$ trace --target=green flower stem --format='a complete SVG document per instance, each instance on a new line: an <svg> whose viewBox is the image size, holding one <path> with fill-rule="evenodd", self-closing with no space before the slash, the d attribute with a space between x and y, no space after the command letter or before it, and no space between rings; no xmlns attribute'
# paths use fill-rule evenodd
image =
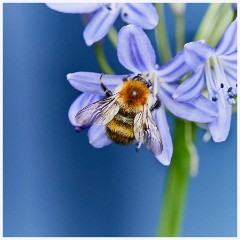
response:
<svg viewBox="0 0 240 240"><path fill-rule="evenodd" d="M179 236L181 232L181 228L187 193L191 163L191 151L189 147L193 144L194 137L196 133L196 128L194 123L188 122L180 119L176 119L175 123L174 146L174 150L170 167L165 187L165 192L163 200L163 204L161 210L161 215L159 227L157 235L161 237L174 237Z"/></svg>
<svg viewBox="0 0 240 240"><path fill-rule="evenodd" d="M164 13L163 4L161 3L156 3L156 8L159 16L159 20L158 24L155 29L155 36L159 54L163 63L165 63L169 61L172 57L168 38L167 33L165 27L165 17Z"/></svg>
<svg viewBox="0 0 240 240"><path fill-rule="evenodd" d="M108 36L109 39L114 47L116 48L117 44L117 32L115 28L113 26L109 31L107 36Z"/></svg>
<svg viewBox="0 0 240 240"><path fill-rule="evenodd" d="M214 28L214 30L209 38L207 43L211 46L214 47L216 47L220 40L223 34L228 26L232 21L233 16L234 14L231 8L231 4L223 4L217 19L217 23Z"/></svg>
<svg viewBox="0 0 240 240"><path fill-rule="evenodd" d="M176 52L179 52L183 47L185 43L185 23L184 14L175 14L176 31Z"/></svg>
<svg viewBox="0 0 240 240"><path fill-rule="evenodd" d="M214 29L218 19L217 17L219 13L219 11L222 6L222 4L218 3L213 3L211 4L210 4L208 9L198 30L194 38L194 41L205 39L207 42Z"/></svg>
<svg viewBox="0 0 240 240"><path fill-rule="evenodd" d="M103 48L103 44L99 42L98 42L94 44L94 46L96 54L97 59L100 66L103 72L103 73L108 74L114 74L114 72L108 63L106 58L105 57L104 51Z"/></svg>

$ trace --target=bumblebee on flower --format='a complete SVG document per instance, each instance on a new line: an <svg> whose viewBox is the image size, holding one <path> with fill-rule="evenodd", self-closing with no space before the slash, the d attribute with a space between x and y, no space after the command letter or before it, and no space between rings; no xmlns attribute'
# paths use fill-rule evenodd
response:
<svg viewBox="0 0 240 240"><path fill-rule="evenodd" d="M175 82L191 70L183 59L183 52L181 52L167 64L159 68L156 62L156 56L153 48L146 34L139 28L133 25L128 25L120 30L118 37L118 44L117 46L118 58L122 65L133 73L124 75L103 75L101 80L101 74L84 72L80 72L68 74L67 77L71 85L83 93L75 101L70 108L69 113L69 118L74 127L83 128L88 125L92 125L88 134L90 143L97 148L105 146L113 142L109 133L109 127L104 126L113 120L117 121L115 116L122 121L125 116L121 109L125 109L126 103L123 99L127 100L130 93L130 99L141 99L139 105L135 106L132 117L127 116L126 121L130 121L134 124L131 137L138 142L138 149L143 143L153 152L157 159L165 165L169 165L171 158L173 149L171 137L164 109L165 106L176 116L192 121L203 123L207 123L213 121L217 115L215 106L208 98L201 96L188 103L183 103L173 100L172 95L178 86ZM115 94L105 99L105 92L109 93L111 91ZM141 96L146 97L136 98L139 90L143 91ZM160 101L161 105L157 108L157 101ZM130 91L132 83L135 87ZM93 124L101 122L101 125ZM124 95L125 90L129 93Z"/></svg>

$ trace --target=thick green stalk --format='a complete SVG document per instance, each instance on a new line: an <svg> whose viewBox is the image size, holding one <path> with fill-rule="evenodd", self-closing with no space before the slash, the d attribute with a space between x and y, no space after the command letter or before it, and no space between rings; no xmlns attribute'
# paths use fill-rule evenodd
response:
<svg viewBox="0 0 240 240"><path fill-rule="evenodd" d="M184 14L175 14L176 31L176 52L178 52L183 48L185 41L185 23Z"/></svg>
<svg viewBox="0 0 240 240"><path fill-rule="evenodd" d="M105 57L105 56L102 43L98 42L94 44L94 46L96 54L97 59L100 66L103 72L103 73L108 74L114 74L114 72L108 63L106 58Z"/></svg>
<svg viewBox="0 0 240 240"><path fill-rule="evenodd" d="M114 47L116 48L117 44L117 32L115 28L113 26L109 31L107 36L108 36L109 39Z"/></svg>
<svg viewBox="0 0 240 240"><path fill-rule="evenodd" d="M165 63L169 61L172 57L168 37L165 26L165 17L164 13L163 4L161 3L156 3L156 8L158 13L159 19L158 25L156 26L155 31L155 36L159 54L163 63Z"/></svg>
<svg viewBox="0 0 240 240"><path fill-rule="evenodd" d="M194 38L194 41L205 39L207 41L208 39L211 35L217 22L217 16L219 13L219 11L222 6L222 4L218 3L213 3L211 4L210 4L208 9L207 12L206 12L202 22Z"/></svg>
<svg viewBox="0 0 240 240"><path fill-rule="evenodd" d="M162 208L161 209L161 214L159 227L157 235L161 237L175 237L180 235L183 216L185 206L186 198L188 187L189 178L191 163L191 152L189 148L193 143L193 135L195 135L195 129L193 127L193 123L185 121L180 119L176 119L175 124L175 131L173 144L174 146L174 150L170 167L166 182Z"/></svg>
<svg viewBox="0 0 240 240"><path fill-rule="evenodd" d="M233 16L234 14L231 8L231 4L223 4L222 8L221 9L217 18L217 22L212 33L207 42L210 46L215 47L216 47L225 31L228 26L232 21Z"/></svg>

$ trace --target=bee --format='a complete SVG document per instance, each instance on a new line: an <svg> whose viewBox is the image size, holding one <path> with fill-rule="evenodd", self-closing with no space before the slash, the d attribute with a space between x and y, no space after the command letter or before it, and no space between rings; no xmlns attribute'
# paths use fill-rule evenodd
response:
<svg viewBox="0 0 240 240"><path fill-rule="evenodd" d="M152 86L150 81L148 81L139 74L129 79L128 78L124 78L122 83L116 87L114 94L103 84L102 79L103 74L101 74L100 81L101 87L106 95L105 99L95 102L85 107L78 112L75 117L77 123L81 125L91 125L96 124L101 125L105 125L106 133L109 138L116 143L127 145L137 141L138 145L136 148L137 152L143 143L149 150L157 156L161 154L163 149L162 139L160 133L151 113L152 110L160 106L160 100L155 96L151 90Z"/></svg>

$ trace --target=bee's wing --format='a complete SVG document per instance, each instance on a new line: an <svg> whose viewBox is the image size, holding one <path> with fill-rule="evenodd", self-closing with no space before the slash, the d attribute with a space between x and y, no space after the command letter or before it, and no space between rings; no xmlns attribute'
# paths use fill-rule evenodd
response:
<svg viewBox="0 0 240 240"><path fill-rule="evenodd" d="M147 148L149 150L154 153L154 155L158 156L162 153L163 147L161 136L156 124L153 118L149 108L146 106L144 106L142 111L136 114L135 118L134 119L134 134L137 141L144 144Z"/></svg>
<svg viewBox="0 0 240 240"><path fill-rule="evenodd" d="M82 109L76 114L75 118L77 123L81 125L90 125L95 124L104 125L111 121L116 114L118 113L119 109L119 105L117 100L119 96L120 95L116 94L112 96L102 100L96 102L89 105Z"/></svg>

